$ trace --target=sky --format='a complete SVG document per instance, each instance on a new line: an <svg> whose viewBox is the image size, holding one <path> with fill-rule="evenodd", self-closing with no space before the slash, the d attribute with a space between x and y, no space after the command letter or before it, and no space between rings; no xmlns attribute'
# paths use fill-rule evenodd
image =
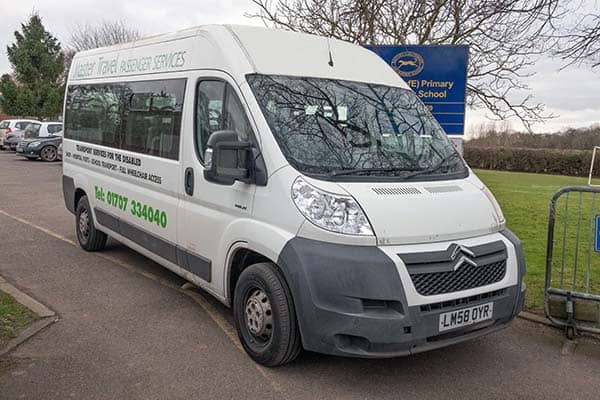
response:
<svg viewBox="0 0 600 400"><path fill-rule="evenodd" d="M168 32L202 24L223 23L254 25L262 25L261 20L254 18L247 18L244 14L255 12L257 7L249 0L70 0L0 0L0 75L11 71L6 55L6 46L14 41L14 31L20 28L20 23L26 20L28 15L35 11L40 14L47 29L51 32L62 42L68 42L69 33L76 24L95 24L105 20L122 20L146 35ZM600 69L594 72L587 67L574 66L564 69L560 61L544 58L535 65L536 75L526 79L536 102L545 104L548 112L557 116L545 123L533 125L534 132L552 132L570 127L583 127L600 122ZM476 131L478 126L489 121L484 110L468 110L466 114L466 129L468 133ZM510 121L512 128L520 129L521 125L517 120Z"/></svg>

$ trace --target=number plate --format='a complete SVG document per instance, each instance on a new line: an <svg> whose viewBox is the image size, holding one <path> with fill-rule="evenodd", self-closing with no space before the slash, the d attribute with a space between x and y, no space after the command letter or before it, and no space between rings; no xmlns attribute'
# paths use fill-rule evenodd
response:
<svg viewBox="0 0 600 400"><path fill-rule="evenodd" d="M470 325L487 320L491 319L493 315L493 302L482 304L475 306L440 314L439 319L439 332L445 331Z"/></svg>

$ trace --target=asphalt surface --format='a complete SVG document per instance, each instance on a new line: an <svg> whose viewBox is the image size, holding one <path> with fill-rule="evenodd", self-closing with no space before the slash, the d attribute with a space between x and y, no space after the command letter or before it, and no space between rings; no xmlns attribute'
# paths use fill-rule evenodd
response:
<svg viewBox="0 0 600 400"><path fill-rule="evenodd" d="M111 240L106 250L99 254L86 253L76 245L73 216L64 208L61 185L61 164L20 160L13 153L0 152L0 274L10 282L57 312L60 318L0 361L0 399L238 399L471 399L598 398L600 391L600 343L586 337L572 345L565 345L563 334L555 329L518 319L508 329L473 341L410 357L381 360L348 359L304 352L294 364L274 369L262 368L253 363L240 348L233 335L230 311L201 292L191 296L177 289L184 281L150 260Z"/></svg>

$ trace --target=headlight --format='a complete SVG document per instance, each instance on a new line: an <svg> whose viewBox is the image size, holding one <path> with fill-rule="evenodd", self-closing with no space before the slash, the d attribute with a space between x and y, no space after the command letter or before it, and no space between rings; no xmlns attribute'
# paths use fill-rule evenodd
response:
<svg viewBox="0 0 600 400"><path fill-rule="evenodd" d="M506 221L500 206L495 198L489 189L485 186L483 186L481 190L491 203L495 211L498 218L498 224L502 226L504 225Z"/></svg>
<svg viewBox="0 0 600 400"><path fill-rule="evenodd" d="M323 191L312 186L299 176L294 182L292 188L292 197L294 202L299 210L309 221L322 228L331 231L339 233L355 235L374 235L372 228L364 213L356 201L351 196L330 193Z"/></svg>
<svg viewBox="0 0 600 400"><path fill-rule="evenodd" d="M35 141L30 143L29 142L28 147L35 147L41 144L41 142L39 141Z"/></svg>

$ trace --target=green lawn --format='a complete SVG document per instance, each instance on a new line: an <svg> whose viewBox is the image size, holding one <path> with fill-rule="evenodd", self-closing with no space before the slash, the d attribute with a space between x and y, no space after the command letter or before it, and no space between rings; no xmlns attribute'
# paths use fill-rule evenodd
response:
<svg viewBox="0 0 600 400"><path fill-rule="evenodd" d="M588 179L573 177L537 174L482 170L475 170L476 173L494 194L501 206L507 221L507 225L522 241L526 258L527 268L526 282L528 286L526 306L530 311L541 311L543 307L547 236L547 229L550 199L558 189L565 186L586 185ZM556 240L562 244L562 216L560 211L557 216ZM572 218L569 222L566 237L572 240L575 235L576 218ZM578 206L578 197L571 195L570 209ZM569 265L574 255L574 251L567 251L566 258ZM579 254L580 262L584 261L588 253L586 249ZM581 221L582 232L589 232L582 227L590 227ZM582 273L580 268L576 273L579 281ZM563 210L561 201L558 208Z"/></svg>
<svg viewBox="0 0 600 400"><path fill-rule="evenodd" d="M9 340L17 336L20 330L22 329L35 319L35 315L28 309L17 302L9 295L3 292L0 292L0 349Z"/></svg>

